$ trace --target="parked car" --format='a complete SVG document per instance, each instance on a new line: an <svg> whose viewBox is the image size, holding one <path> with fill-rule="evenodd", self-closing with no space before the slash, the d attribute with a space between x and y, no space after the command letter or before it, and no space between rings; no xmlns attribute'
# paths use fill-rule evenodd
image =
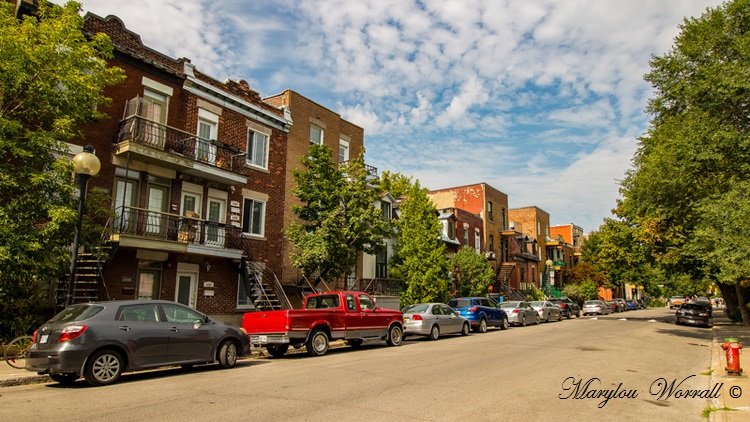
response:
<svg viewBox="0 0 750 422"><path fill-rule="evenodd" d="M703 303L684 303L677 309L675 314L676 318L676 324L678 325L682 324L697 325L709 327L713 325L712 311L711 307Z"/></svg>
<svg viewBox="0 0 750 422"><path fill-rule="evenodd" d="M636 299L637 304L639 305L639 309L646 309L647 307L646 303L644 299Z"/></svg>
<svg viewBox="0 0 750 422"><path fill-rule="evenodd" d="M628 311L629 309L625 300L626 299L620 298L614 298L613 300L617 302L618 304L618 306L621 310L621 312Z"/></svg>
<svg viewBox="0 0 750 422"><path fill-rule="evenodd" d="M493 299L485 297L464 297L451 299L447 305L458 311L460 315L468 319L472 327L477 332L486 333L488 326L497 326L504 330L509 327L509 320L506 312L499 308Z"/></svg>
<svg viewBox="0 0 750 422"><path fill-rule="evenodd" d="M560 307L563 311L564 316L569 319L573 316L579 317L580 315L581 309L579 305L568 297L562 297L558 298L550 298L549 301L554 304Z"/></svg>
<svg viewBox="0 0 750 422"><path fill-rule="evenodd" d="M627 300L626 302L629 310L636 310L640 309L639 305L638 304L635 300Z"/></svg>
<svg viewBox="0 0 750 422"><path fill-rule="evenodd" d="M504 310L508 316L510 324L525 326L530 323L536 324L540 324L540 318L538 312L531 306L530 302L524 301L509 301L500 303L500 308Z"/></svg>
<svg viewBox="0 0 750 422"><path fill-rule="evenodd" d="M685 302L685 297L683 296L671 296L668 301L670 309L673 309L677 308Z"/></svg>
<svg viewBox="0 0 750 422"><path fill-rule="evenodd" d="M613 313L620 312L624 312L625 310L620 303L616 300L609 300L604 302L606 303L612 307L613 311Z"/></svg>
<svg viewBox="0 0 750 422"><path fill-rule="evenodd" d="M583 315L594 315L592 314L601 315L606 315L612 313L612 307L605 302L601 300L589 300L584 302L583 309Z"/></svg>
<svg viewBox="0 0 750 422"><path fill-rule="evenodd" d="M461 316L451 308L445 304L439 303L422 303L410 305L402 309L404 321L404 336L413 335L427 336L431 340L437 340L441 335L448 334L455 334L468 335L470 331L470 323L466 318Z"/></svg>
<svg viewBox="0 0 750 422"><path fill-rule="evenodd" d="M170 365L180 365L187 367L197 364L218 362L220 368L233 368L239 357L250 353L250 345L247 335L238 327L216 321L193 309L174 302L150 300L130 300L77 304L67 307L35 331L33 344L27 355L24 369L49 374L51 379L62 384L71 384L83 375L88 384L97 386L115 383L121 376L123 372Z"/></svg>
<svg viewBox="0 0 750 422"><path fill-rule="evenodd" d="M551 322L552 320L561 321L563 316L563 312L561 308L548 301L531 301L531 306L537 311L539 316L541 320L547 322Z"/></svg>

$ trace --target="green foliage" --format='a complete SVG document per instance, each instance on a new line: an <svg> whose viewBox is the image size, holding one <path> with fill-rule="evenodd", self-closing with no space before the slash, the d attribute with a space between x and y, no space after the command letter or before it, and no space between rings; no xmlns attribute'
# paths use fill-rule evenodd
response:
<svg viewBox="0 0 750 422"><path fill-rule="evenodd" d="M390 223L383 219L381 210L375 208L374 203L379 197L378 181L365 169L364 160L362 155L340 168L338 163L331 160L332 150L324 145L311 145L309 155L301 160L307 170L294 170L294 177L298 187L293 192L305 205L291 207L301 221L290 224L286 231L288 239L298 250L292 254L292 262L306 276L318 273L322 277L337 278L355 268L358 252L376 254L385 248L383 241L391 232Z"/></svg>
<svg viewBox="0 0 750 422"><path fill-rule="evenodd" d="M68 151L65 143L80 135L80 129L91 119L105 117L95 109L110 102L101 94L104 87L121 82L124 78L121 69L107 67L106 59L112 57L112 48L106 35L96 35L88 39L82 34L83 18L79 15L80 4L73 2L60 6L41 1L38 17L15 18L12 3L0 2L0 118L0 220L4 222L0 227L0 316L0 337L11 337L28 328L26 321L34 319L41 306L39 286L66 273L69 262L69 247L73 238L77 208L73 192L70 160L60 154Z"/></svg>
<svg viewBox="0 0 750 422"><path fill-rule="evenodd" d="M450 258L449 263L450 270L457 282L460 296L486 296L489 288L493 281L494 273L486 258L482 255L477 253L474 249L467 247L463 247L455 254Z"/></svg>
<svg viewBox="0 0 750 422"><path fill-rule="evenodd" d="M545 293L541 289L537 289L533 284L530 291L526 292L526 296L529 301L536 301L543 300L546 298Z"/></svg>
<svg viewBox="0 0 750 422"><path fill-rule="evenodd" d="M424 302L445 302L449 296L449 288L448 265L445 255L445 246L441 238L442 230L434 206L427 195L427 189L422 189L417 180L409 189L400 207L401 215L396 224L398 231L398 248L392 271L393 276L402 280L406 287L401 297L402 305Z"/></svg>
<svg viewBox="0 0 750 422"><path fill-rule="evenodd" d="M382 192L388 192L395 198L399 198L405 195L413 184L412 176L408 177L398 172L394 173L386 170L382 172L380 188Z"/></svg>
<svg viewBox="0 0 750 422"><path fill-rule="evenodd" d="M584 280L579 286L580 290L580 294L584 301L587 300L598 299L598 287L593 280Z"/></svg>

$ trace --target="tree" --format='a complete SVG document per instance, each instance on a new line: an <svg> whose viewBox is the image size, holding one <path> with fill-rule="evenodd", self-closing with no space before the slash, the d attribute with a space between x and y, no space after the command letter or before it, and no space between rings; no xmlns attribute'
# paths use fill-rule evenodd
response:
<svg viewBox="0 0 750 422"><path fill-rule="evenodd" d="M663 56L651 58L651 72L644 77L654 86L655 95L649 102L648 111L653 115L647 134L640 139L633 167L622 184L623 199L616 212L636 229L637 238L643 242L656 265L669 274L684 274L695 284L704 282L721 273L720 285L739 286L739 308L745 308L741 283L748 278L748 270L736 271L732 260L714 259L720 242L709 242L699 233L710 233L712 225L709 213L722 205L724 197L737 187L737 182L750 172L750 104L747 100L750 84L750 0L733 0L708 10L699 18L686 19L672 49ZM746 221L727 220L723 229L725 233L742 231ZM750 323L745 311L742 316L746 325Z"/></svg>
<svg viewBox="0 0 750 422"><path fill-rule="evenodd" d="M413 183L411 175L408 177L399 172L393 173L387 170L382 172L380 185L381 191L390 193L395 198L399 198L405 195Z"/></svg>
<svg viewBox="0 0 750 422"><path fill-rule="evenodd" d="M298 186L292 191L305 205L291 207L301 221L292 223L287 229L287 237L297 250L292 256L292 262L306 276L317 274L322 278L335 279L352 270L356 266L358 252L377 254L385 248L383 240L392 232L389 223L382 218L382 211L374 207L375 202L379 197L378 180L373 178L365 168L363 154L342 167L331 160L332 150L324 145L311 145L309 155L301 159L307 170L296 170L292 173Z"/></svg>
<svg viewBox="0 0 750 422"><path fill-rule="evenodd" d="M124 78L122 70L107 66L106 59L111 58L113 49L107 36L100 34L85 38L79 4L72 1L60 7L41 0L37 15L16 19L12 3L0 2L0 130L0 219L4 222L0 227L0 316L0 337L9 337L29 328L41 306L38 293L38 284L59 278L66 273L70 255L68 248L72 242L76 213L71 163L63 154L68 151L65 143L80 136L80 129L89 121L106 117L95 110L110 103L102 94L103 88L121 82Z"/></svg>
<svg viewBox="0 0 750 422"><path fill-rule="evenodd" d="M444 302L449 298L448 283L448 265L445 255L445 246L441 238L442 231L435 208L427 195L427 191L416 181L407 191L406 198L400 205L401 215L396 222L398 233L398 246L392 269L392 274L403 281L406 287L401 297L402 305L424 302Z"/></svg>
<svg viewBox="0 0 750 422"><path fill-rule="evenodd" d="M473 248L467 247L463 247L449 259L449 268L454 277L457 281L459 294L462 296L483 296L487 294L489 286L494 282L494 273L485 256L477 253Z"/></svg>

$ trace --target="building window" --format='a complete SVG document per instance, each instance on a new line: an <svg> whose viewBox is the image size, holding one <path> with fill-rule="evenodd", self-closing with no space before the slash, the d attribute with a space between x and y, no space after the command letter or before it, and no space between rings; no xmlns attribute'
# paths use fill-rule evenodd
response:
<svg viewBox="0 0 750 422"><path fill-rule="evenodd" d="M493 221L494 220L493 215L493 204L492 202L488 202L488 219L489 221Z"/></svg>
<svg viewBox="0 0 750 422"><path fill-rule="evenodd" d="M537 236L540 236L541 234L541 225L539 220L537 220Z"/></svg>
<svg viewBox="0 0 750 422"><path fill-rule="evenodd" d="M455 228L453 222L449 221L451 220L446 220L447 228L448 239L454 239L455 237Z"/></svg>
<svg viewBox="0 0 750 422"><path fill-rule="evenodd" d="M310 128L310 142L319 145L323 145L324 141L324 129L311 123Z"/></svg>
<svg viewBox="0 0 750 422"><path fill-rule="evenodd" d="M260 287L262 284L263 271L265 268L265 263L261 262L248 262L248 275L251 279L246 284L240 276L238 283L237 304L237 308L254 308L253 297L259 296L260 292ZM250 291L247 290L249 286Z"/></svg>
<svg viewBox="0 0 750 422"><path fill-rule="evenodd" d="M254 199L246 198L244 200L242 228L243 233L259 236L264 236L265 202L259 201Z"/></svg>
<svg viewBox="0 0 750 422"><path fill-rule="evenodd" d="M488 251L494 251L494 237L493 235L489 235L489 240Z"/></svg>
<svg viewBox="0 0 750 422"><path fill-rule="evenodd" d="M376 275L375 273L376 278L388 278L388 274L387 265L388 257L387 250L384 250L376 255Z"/></svg>
<svg viewBox="0 0 750 422"><path fill-rule="evenodd" d="M463 246L468 247L469 245L469 230L468 228L464 228L463 239Z"/></svg>
<svg viewBox="0 0 750 422"><path fill-rule="evenodd" d="M203 109L199 109L197 133L198 137L196 145L196 159L202 161L214 163L216 159L216 147L211 141L217 139L219 116Z"/></svg>
<svg viewBox="0 0 750 422"><path fill-rule="evenodd" d="M479 232L475 232L475 249L477 253L481 253L481 240Z"/></svg>
<svg viewBox="0 0 750 422"><path fill-rule="evenodd" d="M382 201L381 202L381 206L382 216L383 220L388 221L392 220L392 204L388 202Z"/></svg>
<svg viewBox="0 0 750 422"><path fill-rule="evenodd" d="M267 169L269 143L269 138L266 134L252 130L248 131L246 156L248 165L256 166L265 169Z"/></svg>
<svg viewBox="0 0 750 422"><path fill-rule="evenodd" d="M348 142L344 140L340 140L339 145L339 161L340 163L349 161L349 142Z"/></svg>
<svg viewBox="0 0 750 422"><path fill-rule="evenodd" d="M501 225L501 230L506 230L507 228L506 222L507 218L506 215L506 211L503 207L501 210L501 220L502 218Z"/></svg>

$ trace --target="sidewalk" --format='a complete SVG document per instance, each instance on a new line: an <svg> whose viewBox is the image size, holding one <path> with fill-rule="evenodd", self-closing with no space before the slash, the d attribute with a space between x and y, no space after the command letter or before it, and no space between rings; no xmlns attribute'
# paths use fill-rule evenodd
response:
<svg viewBox="0 0 750 422"><path fill-rule="evenodd" d="M750 327L734 324L727 318L723 309L716 309L714 313L713 339L711 347L711 367L710 386L723 383L720 396L715 399L710 399L709 407L716 409L722 409L726 408L735 410L719 410L711 412L709 420L715 422L734 422L750 420L750 380L748 376L750 372L750 354L744 351L750 349ZM725 342L725 338L737 338L744 347L740 352L740 363L743 370L743 375L727 375L725 352L720 346Z"/></svg>

